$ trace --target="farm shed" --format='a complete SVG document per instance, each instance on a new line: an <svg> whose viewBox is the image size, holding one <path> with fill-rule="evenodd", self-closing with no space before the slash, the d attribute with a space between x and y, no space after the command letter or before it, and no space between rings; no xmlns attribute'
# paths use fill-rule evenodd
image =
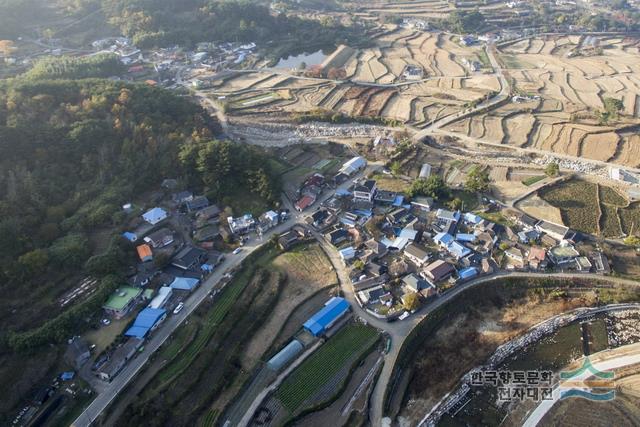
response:
<svg viewBox="0 0 640 427"><path fill-rule="evenodd" d="M274 356L267 362L267 367L274 371L278 371L288 364L291 361L303 350L303 346L297 339L293 339L290 343Z"/></svg>
<svg viewBox="0 0 640 427"><path fill-rule="evenodd" d="M344 298L338 297L332 297L325 305L322 309L315 314L308 320L303 325L305 329L315 336L318 336L322 334L334 324L338 320L348 312L350 307L348 303Z"/></svg>
<svg viewBox="0 0 640 427"><path fill-rule="evenodd" d="M151 301L148 306L148 307L156 309L161 308L166 304L172 294L172 288L170 287L164 286L159 288L158 293Z"/></svg>
<svg viewBox="0 0 640 427"><path fill-rule="evenodd" d="M166 310L158 308L159 309L151 308L144 308L138 315L133 325L125 332L125 336L135 337L141 339L145 337L148 333L156 328L166 317Z"/></svg>
<svg viewBox="0 0 640 427"><path fill-rule="evenodd" d="M200 282L198 279L185 277L176 277L170 285L169 285L171 289L184 290L191 291L198 286Z"/></svg>

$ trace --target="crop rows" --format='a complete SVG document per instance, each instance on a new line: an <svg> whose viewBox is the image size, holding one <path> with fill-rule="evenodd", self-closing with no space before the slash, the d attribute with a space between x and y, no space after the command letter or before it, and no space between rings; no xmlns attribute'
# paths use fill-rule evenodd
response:
<svg viewBox="0 0 640 427"><path fill-rule="evenodd" d="M370 327L358 324L351 324L346 326L333 337L331 338L306 360L283 382L277 393L278 398L286 409L292 413L296 411L307 399L311 397L338 372L340 371L348 360L366 350L378 336L377 331Z"/></svg>
<svg viewBox="0 0 640 427"><path fill-rule="evenodd" d="M227 286L214 306L208 313L204 324L197 336L191 343L187 349L176 362L171 364L158 375L158 379L162 384L174 378L187 368L197 356L213 335L217 326L226 315L233 304L248 282L242 275Z"/></svg>

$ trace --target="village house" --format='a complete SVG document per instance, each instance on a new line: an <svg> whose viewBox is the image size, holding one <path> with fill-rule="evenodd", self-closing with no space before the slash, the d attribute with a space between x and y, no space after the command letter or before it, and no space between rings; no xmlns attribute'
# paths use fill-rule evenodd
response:
<svg viewBox="0 0 640 427"><path fill-rule="evenodd" d="M512 266L516 268L524 268L525 264L525 259L523 254L520 249L515 247L511 247L504 251L505 254L510 261Z"/></svg>
<svg viewBox="0 0 640 427"><path fill-rule="evenodd" d="M584 256L580 256L575 259L575 262L577 271L584 273L589 273L591 270L593 265L592 264L588 258Z"/></svg>
<svg viewBox="0 0 640 427"><path fill-rule="evenodd" d="M571 245L566 244L552 247L548 253L549 258L555 265L560 266L570 263L577 257L579 256L579 252Z"/></svg>
<svg viewBox="0 0 640 427"><path fill-rule="evenodd" d="M192 246L186 246L172 259L171 265L178 268L182 270L189 270L199 266L206 261L207 257L207 253L205 250Z"/></svg>
<svg viewBox="0 0 640 427"><path fill-rule="evenodd" d="M101 380L109 382L113 380L124 367L128 360L130 360L137 352L143 343L143 339L134 338L130 338L126 341L112 353L109 359L96 373Z"/></svg>
<svg viewBox="0 0 640 427"><path fill-rule="evenodd" d="M256 221L251 214L246 214L237 218L230 217L226 218L232 233L240 235L248 233L254 229L256 225Z"/></svg>
<svg viewBox="0 0 640 427"><path fill-rule="evenodd" d="M193 200L193 195L194 194L189 191L180 191L182 192L174 193L172 196L172 201L178 205L181 205L189 201Z"/></svg>
<svg viewBox="0 0 640 427"><path fill-rule="evenodd" d="M143 240L154 248L156 249L164 247L169 245L174 242L174 238L173 231L165 227L146 235Z"/></svg>
<svg viewBox="0 0 640 427"><path fill-rule="evenodd" d="M418 293L422 290L432 286L425 280L412 273L403 277L402 280L404 290L406 291Z"/></svg>
<svg viewBox="0 0 640 427"><path fill-rule="evenodd" d="M430 280L434 283L437 283L447 279L455 272L455 268L450 264L445 261L441 260L436 260L424 268L422 272L423 276Z"/></svg>
<svg viewBox="0 0 640 427"><path fill-rule="evenodd" d="M86 341L81 337L76 337L69 343L64 355L64 360L76 369L79 369L90 359L91 355L89 348Z"/></svg>
<svg viewBox="0 0 640 427"><path fill-rule="evenodd" d="M163 208L156 207L144 213L142 217L145 221L152 225L155 225L166 219L168 216L167 212Z"/></svg>
<svg viewBox="0 0 640 427"><path fill-rule="evenodd" d="M136 247L137 253L141 262L145 262L152 261L153 257L151 247L147 244L143 244Z"/></svg>
<svg viewBox="0 0 640 427"><path fill-rule="evenodd" d="M377 187L376 185L376 181L372 180L367 180L362 183L355 186L353 192L353 197L354 201L363 201L372 202L376 192Z"/></svg>
<svg viewBox="0 0 640 427"><path fill-rule="evenodd" d="M373 253L371 259L374 260L382 257L387 254L388 250L386 246L380 242L374 239L370 239L365 242L365 247Z"/></svg>
<svg viewBox="0 0 640 427"><path fill-rule="evenodd" d="M375 194L374 198L374 202L379 204L386 205L390 205L394 203L396 199L397 195L397 193L389 191L381 190L378 189Z"/></svg>
<svg viewBox="0 0 640 427"><path fill-rule="evenodd" d="M594 251L589 254L594 263L594 267L596 272L602 274L609 274L611 272L608 260L602 252L598 252Z"/></svg>
<svg viewBox="0 0 640 427"><path fill-rule="evenodd" d="M339 171L339 173L343 174L349 177L363 169L367 166L367 161L363 157L357 156L359 157L354 157L348 161L344 163L344 164Z"/></svg>
<svg viewBox="0 0 640 427"><path fill-rule="evenodd" d="M547 221L541 220L536 223L535 228L538 232L547 234L558 242L562 242L568 234L570 230L569 228L564 226L552 223Z"/></svg>
<svg viewBox="0 0 640 427"><path fill-rule="evenodd" d="M211 205L199 210L196 214L197 221L202 222L206 221L211 222L216 221L214 222L219 222L219 217L222 210L216 205Z"/></svg>
<svg viewBox="0 0 640 427"><path fill-rule="evenodd" d="M348 239L349 238L349 234L347 230L340 228L341 229L336 229L326 234L325 235L326 240L330 243L334 245L334 246Z"/></svg>
<svg viewBox="0 0 640 427"><path fill-rule="evenodd" d="M110 315L117 319L119 319L127 315L139 300L143 289L126 286L121 286L112 293L102 307L108 315Z"/></svg>
<svg viewBox="0 0 640 427"><path fill-rule="evenodd" d="M537 246L532 246L529 251L529 253L527 258L530 268L535 270L540 269L545 269L547 265L546 256L546 251L544 248Z"/></svg>
<svg viewBox="0 0 640 427"><path fill-rule="evenodd" d="M434 202L433 198L429 197L425 197L419 196L421 197L416 197L411 200L410 205L414 208L422 211L429 212L434 206Z"/></svg>
<svg viewBox="0 0 640 427"><path fill-rule="evenodd" d="M207 197L205 196L198 196L190 200L185 203L188 212L192 213L209 206L209 201Z"/></svg>
<svg viewBox="0 0 640 427"><path fill-rule="evenodd" d="M430 255L425 249L414 243L411 243L405 247L403 252L405 257L416 265L416 266L421 267L430 259Z"/></svg>

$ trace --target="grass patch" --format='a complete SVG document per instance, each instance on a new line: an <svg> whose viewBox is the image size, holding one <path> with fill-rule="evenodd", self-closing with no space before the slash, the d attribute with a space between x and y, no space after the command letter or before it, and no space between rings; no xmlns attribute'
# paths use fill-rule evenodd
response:
<svg viewBox="0 0 640 427"><path fill-rule="evenodd" d="M485 50L484 49L477 53L478 60L481 63L483 68L487 68L490 69L492 68L491 63L487 54Z"/></svg>
<svg viewBox="0 0 640 427"><path fill-rule="evenodd" d="M516 69L525 68L525 64L518 59L515 55L511 55L503 54L499 56L505 67L506 68Z"/></svg>
<svg viewBox="0 0 640 427"><path fill-rule="evenodd" d="M570 180L540 191L539 196L544 200L556 207L560 209L563 221L567 226L576 230L592 234L597 234L598 230L599 213L600 211L597 200L597 194L598 188L597 184L592 183L585 181L575 179Z"/></svg>
<svg viewBox="0 0 640 427"><path fill-rule="evenodd" d="M463 204L463 211L470 211L478 208L479 202L477 193L461 190L452 190L449 198L442 201L442 203L445 203L456 198L462 200Z"/></svg>
<svg viewBox="0 0 640 427"><path fill-rule="evenodd" d="M632 204L627 208L623 208L619 209L620 220L623 232L628 235L634 234L638 234L640 229L640 201Z"/></svg>
<svg viewBox="0 0 640 427"><path fill-rule="evenodd" d="M374 328L360 324L353 323L346 326L323 345L300 365L282 384L277 392L277 397L291 413L295 412L305 401L311 397L328 381L341 370L346 362L364 351L377 339L378 333Z"/></svg>
<svg viewBox="0 0 640 427"><path fill-rule="evenodd" d="M615 238L619 237L622 233L619 220L618 213L618 208L614 206L604 205L604 203L601 207L602 211L602 215L600 221L600 227L601 233L604 237L611 238Z"/></svg>
<svg viewBox="0 0 640 427"><path fill-rule="evenodd" d="M400 192L406 192L410 187L410 183L400 178L395 177L391 175L379 174L374 174L372 179L376 180L376 184L378 188L385 191Z"/></svg>
<svg viewBox="0 0 640 427"><path fill-rule="evenodd" d="M546 178L546 176L545 175L542 175L538 176L533 176L525 179L521 181L523 185L528 186L530 186Z"/></svg>
<svg viewBox="0 0 640 427"><path fill-rule="evenodd" d="M600 202L611 205L621 207L625 207L628 203L625 197L624 197L616 190L610 187L599 185L598 184Z"/></svg>
<svg viewBox="0 0 640 427"><path fill-rule="evenodd" d="M480 217L489 221L505 226L513 226L514 224L510 221L500 212L474 212Z"/></svg>

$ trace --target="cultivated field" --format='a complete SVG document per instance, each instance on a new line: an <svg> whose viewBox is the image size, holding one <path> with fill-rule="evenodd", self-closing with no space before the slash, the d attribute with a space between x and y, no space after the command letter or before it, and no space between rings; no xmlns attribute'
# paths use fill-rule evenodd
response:
<svg viewBox="0 0 640 427"><path fill-rule="evenodd" d="M549 36L544 38L533 38L502 46L499 51L499 58L512 85L512 93L532 97L504 105L487 114L464 119L452 126L456 132L495 143L524 147L632 166L640 166L640 139L637 134L637 127L640 123L640 64L637 60L639 40L618 37ZM624 104L617 119L601 120L599 115L607 98L619 99Z"/></svg>
<svg viewBox="0 0 640 427"><path fill-rule="evenodd" d="M313 396L348 362L356 358L370 347L378 338L378 332L373 328L358 324L349 324L306 360L283 382L276 393L278 398L291 414L296 412L306 400Z"/></svg>
<svg viewBox="0 0 640 427"><path fill-rule="evenodd" d="M455 36L442 33L431 33L394 27L374 36L375 47L356 51L344 64L345 78L339 81L320 79L305 79L292 75L284 75L266 71L220 73L207 82L211 98L227 104L230 114L301 113L319 109L341 113L350 116L363 116L395 120L421 128L432 121L457 112L464 108L465 104L476 102L491 92L500 90L500 84L495 76L482 73L492 71L486 68L473 72L468 65L472 63L483 64L484 53L481 46L461 46ZM422 75L409 81L404 73L408 65L422 70Z"/></svg>
<svg viewBox="0 0 640 427"><path fill-rule="evenodd" d="M599 235L609 238L616 238L636 232L640 221L640 204L636 203L631 204L623 195L613 188L585 181L575 179L543 189L539 193L539 197L554 207L560 209L563 224L576 230Z"/></svg>
<svg viewBox="0 0 640 427"><path fill-rule="evenodd" d="M274 258L269 267L279 271L285 275L286 280L277 301L270 315L264 324L256 333L254 337L245 350L241 358L243 366L247 369L251 369L269 348L279 332L284 326L289 316L295 308L320 290L337 285L337 277L329 260L318 244L314 243L309 245L300 245Z"/></svg>

